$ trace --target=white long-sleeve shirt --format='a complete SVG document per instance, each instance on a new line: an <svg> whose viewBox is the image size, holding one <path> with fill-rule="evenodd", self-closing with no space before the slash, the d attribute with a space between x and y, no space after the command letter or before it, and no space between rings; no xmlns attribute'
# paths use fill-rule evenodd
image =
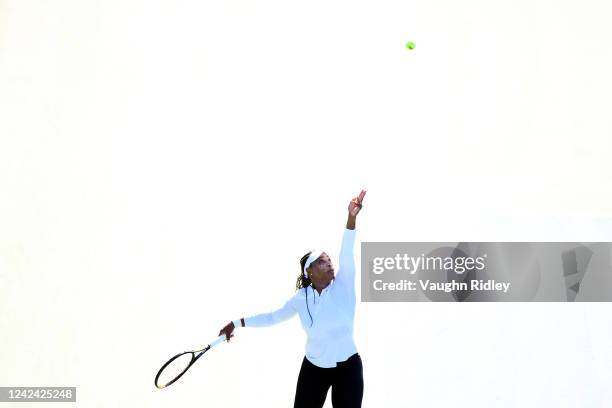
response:
<svg viewBox="0 0 612 408"><path fill-rule="evenodd" d="M302 288L279 309L273 312L260 314L245 318L245 327L262 327L269 326L279 323L299 314L302 326L307 335L306 352L306 358L314 365L325 368L335 367L337 362L345 361L352 355L357 352L353 337L353 330L356 300L355 285L355 269L354 254L355 230L345 229L342 241L338 270L334 280L319 294L312 285L307 288ZM306 298L308 303L308 310L306 304Z"/></svg>

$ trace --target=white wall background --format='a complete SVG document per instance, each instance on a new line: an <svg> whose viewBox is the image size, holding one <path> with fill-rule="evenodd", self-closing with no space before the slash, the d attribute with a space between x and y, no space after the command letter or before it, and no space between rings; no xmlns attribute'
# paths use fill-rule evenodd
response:
<svg viewBox="0 0 612 408"><path fill-rule="evenodd" d="M612 4L608 1L310 1L0 0L0 385L78 386L78 407L198 407L291 406L305 339L297 319L268 329L243 329L230 344L222 344L177 385L161 392L153 388L153 377L160 364L171 354L208 343L228 320L278 308L292 295L300 256L311 246L327 248L337 256L348 201L365 185L369 190L358 224L360 241L612 240L610 175L612 68ZM364 407L601 407L611 405L610 305L606 303L389 304L359 303L354 336L365 366ZM417 42L415 51L403 47L408 40Z"/></svg>

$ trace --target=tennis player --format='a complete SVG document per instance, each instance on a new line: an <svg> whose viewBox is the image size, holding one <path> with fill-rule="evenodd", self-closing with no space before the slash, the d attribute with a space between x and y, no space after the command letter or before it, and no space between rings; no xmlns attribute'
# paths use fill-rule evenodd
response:
<svg viewBox="0 0 612 408"><path fill-rule="evenodd" d="M323 408L329 388L332 389L332 405L336 408L356 408L361 407L364 386L362 362L353 339L353 328L356 303L354 249L356 217L360 211L366 191L362 190L359 195L351 200L348 209L348 217L341 245L339 270L335 277L332 263L327 253L317 250L309 252L300 259L300 272L296 284L297 293L278 310L235 320L226 325L218 335L225 334L229 342L235 327L261 327L270 326L286 320L298 313L307 336L306 350L297 381L294 408Z"/></svg>

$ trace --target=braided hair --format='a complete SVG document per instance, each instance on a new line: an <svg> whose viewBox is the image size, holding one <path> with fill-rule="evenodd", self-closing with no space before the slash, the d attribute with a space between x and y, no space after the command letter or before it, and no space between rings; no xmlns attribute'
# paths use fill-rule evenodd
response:
<svg viewBox="0 0 612 408"><path fill-rule="evenodd" d="M301 289L305 289L306 297L306 304L309 315L311 319L311 328L313 324L312 316L309 310L308 302L307 298L308 294L308 287L312 285L312 282L310 278L304 276L304 268L305 264L312 252L312 251L305 254L300 260L300 264L301 266L299 275L296 282L296 291Z"/></svg>

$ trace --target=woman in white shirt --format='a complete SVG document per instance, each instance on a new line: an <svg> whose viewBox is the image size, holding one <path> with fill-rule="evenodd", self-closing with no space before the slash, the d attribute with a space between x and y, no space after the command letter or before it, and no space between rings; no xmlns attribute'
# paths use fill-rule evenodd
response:
<svg viewBox="0 0 612 408"><path fill-rule="evenodd" d="M356 217L362 207L362 201L367 191L362 190L360 194L351 200L348 209L348 217L343 236L340 254L340 264L338 274L334 277L334 268L328 255L321 251L312 251L303 256L300 261L301 271L296 284L296 294L281 308L273 312L260 314L230 322L218 334L225 334L229 342L235 327L264 327L279 323L299 314L302 325L307 335L306 351L297 381L294 408L319 408L323 406L330 386L332 390L332 404L334 408L361 408L363 393L363 372L362 363L353 339L353 326L356 303L354 250Z"/></svg>

